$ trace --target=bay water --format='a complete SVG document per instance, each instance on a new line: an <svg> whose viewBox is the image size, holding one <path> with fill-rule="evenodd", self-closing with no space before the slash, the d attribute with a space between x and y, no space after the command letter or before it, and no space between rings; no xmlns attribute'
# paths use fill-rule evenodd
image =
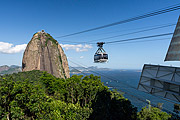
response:
<svg viewBox="0 0 180 120"><path fill-rule="evenodd" d="M163 103L163 105L162 107L164 111L169 112L173 112L174 106L174 104L173 103L163 99L160 97L149 94L138 90L137 89L140 78L141 72L140 70L119 70L115 69L117 70L93 70L93 72L87 72L86 74L88 75L93 74L99 76L101 76L101 80L104 84L104 85L108 86L111 90L115 89L124 95L124 97L128 98L135 107L137 107L138 111L140 111L143 107L148 106L148 102L145 100L150 100L152 106L157 106L158 103ZM82 74L83 73L78 73L78 75ZM70 74L73 75L73 73ZM74 74L76 74L75 72Z"/></svg>

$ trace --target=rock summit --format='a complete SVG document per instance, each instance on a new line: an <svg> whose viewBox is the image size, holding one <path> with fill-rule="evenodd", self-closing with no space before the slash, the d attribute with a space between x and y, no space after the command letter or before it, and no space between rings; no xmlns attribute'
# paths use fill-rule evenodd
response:
<svg viewBox="0 0 180 120"><path fill-rule="evenodd" d="M28 44L24 52L22 63L22 71L26 71L37 70L46 71L51 74L59 78L63 78L65 79L70 77L69 70L68 62L65 54L62 48L59 44L51 35L47 33L43 30L34 34L31 40Z"/></svg>

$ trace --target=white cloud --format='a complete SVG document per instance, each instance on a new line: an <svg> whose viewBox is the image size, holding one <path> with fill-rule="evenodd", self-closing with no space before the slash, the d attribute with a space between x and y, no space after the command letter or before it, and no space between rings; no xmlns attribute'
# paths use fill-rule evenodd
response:
<svg viewBox="0 0 180 120"><path fill-rule="evenodd" d="M2 42L0 42L0 53L8 53L6 54L18 53L25 50L25 49L27 45L28 44L14 45L10 43Z"/></svg>
<svg viewBox="0 0 180 120"><path fill-rule="evenodd" d="M80 56L80 59L83 59L84 57L85 56Z"/></svg>
<svg viewBox="0 0 180 120"><path fill-rule="evenodd" d="M86 45L79 44L75 45L69 44L59 44L66 50L71 50L69 49L74 50L77 52L89 51L87 50L93 47L91 46L93 45L84 44Z"/></svg>
<svg viewBox="0 0 180 120"><path fill-rule="evenodd" d="M0 42L0 53L12 54L13 53L18 53L25 50L25 49L27 45L28 44L14 45L10 43L2 42ZM86 44L85 45L81 44L74 45L70 44L59 44L66 50L76 50L74 51L78 52L89 51L87 50L92 48L92 45Z"/></svg>

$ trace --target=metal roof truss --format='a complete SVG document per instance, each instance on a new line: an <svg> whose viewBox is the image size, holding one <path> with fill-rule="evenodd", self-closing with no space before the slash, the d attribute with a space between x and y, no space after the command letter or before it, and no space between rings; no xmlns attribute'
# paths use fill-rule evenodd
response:
<svg viewBox="0 0 180 120"><path fill-rule="evenodd" d="M163 66L157 65L151 65L145 64L142 71L140 80L138 86L138 90L146 92L154 95L159 96L176 101L176 102L180 102L180 68L176 67Z"/></svg>

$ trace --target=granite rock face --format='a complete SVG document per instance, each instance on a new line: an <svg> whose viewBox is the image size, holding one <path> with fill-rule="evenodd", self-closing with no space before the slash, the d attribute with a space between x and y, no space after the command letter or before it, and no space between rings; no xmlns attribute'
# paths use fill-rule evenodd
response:
<svg viewBox="0 0 180 120"><path fill-rule="evenodd" d="M46 71L51 74L59 78L63 78L65 79L70 77L69 70L68 62L65 54L62 48L59 44L51 35L47 33L42 30L41 32L38 32L34 34L31 40L28 44L25 51L23 56L22 67L22 71L26 71L37 70Z"/></svg>

